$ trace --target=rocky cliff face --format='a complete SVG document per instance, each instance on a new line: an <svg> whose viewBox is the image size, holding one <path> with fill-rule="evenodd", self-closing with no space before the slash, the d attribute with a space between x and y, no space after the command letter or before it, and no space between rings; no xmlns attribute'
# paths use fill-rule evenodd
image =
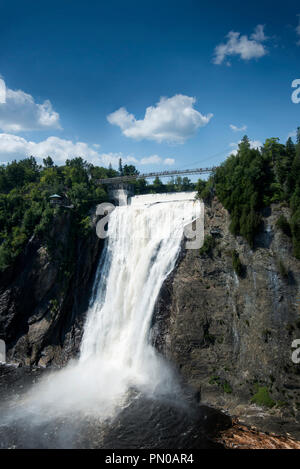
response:
<svg viewBox="0 0 300 469"><path fill-rule="evenodd" d="M229 231L229 213L215 200L205 210L205 234L215 237L215 246L211 254L200 255L199 250L189 250L183 253L174 272L165 282L158 300L154 317L155 342L158 349L171 361L175 363L186 383L193 387L202 402L223 408L251 423L258 424L265 429L280 431L283 424L288 423L285 428L299 437L300 403L300 366L292 362L292 341L300 338L300 295L300 262L293 257L290 239L276 228L276 222L282 211L288 217L288 208L273 206L269 212L264 214L264 228L256 240L256 249L252 251L242 238L234 238ZM241 277L236 274L233 267L232 250L237 251L243 266Z"/></svg>
<svg viewBox="0 0 300 469"><path fill-rule="evenodd" d="M23 254L13 268L3 273L0 278L0 338L5 340L7 348L7 361L30 365L34 364L44 366L54 363L60 365L64 363L78 352L83 327L84 315L88 305L89 295L94 273L102 246L94 228L97 221L95 215L91 217L92 228L90 234L84 239L75 235L72 220L72 213L62 209L56 217L49 237L52 243L52 249L47 248L35 236L30 240Z"/></svg>

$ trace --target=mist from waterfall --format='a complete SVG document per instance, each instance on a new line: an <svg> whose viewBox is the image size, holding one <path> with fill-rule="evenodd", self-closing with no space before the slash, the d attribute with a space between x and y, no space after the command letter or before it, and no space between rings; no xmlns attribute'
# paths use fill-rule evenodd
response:
<svg viewBox="0 0 300 469"><path fill-rule="evenodd" d="M177 200L172 201L167 197L162 201L155 195L133 197L130 205L117 207L110 215L108 226L108 235L96 274L85 325L79 360L73 361L64 369L51 373L28 392L19 411L23 413L25 408L30 413L32 421L51 418L79 411L86 415L97 415L104 419L113 416L118 410L126 405L129 390L133 389L146 395L157 396L174 392L177 386L171 369L151 344L150 335L153 310L163 282L173 269L179 254L185 227L198 218L202 207L199 201L178 196Z"/></svg>

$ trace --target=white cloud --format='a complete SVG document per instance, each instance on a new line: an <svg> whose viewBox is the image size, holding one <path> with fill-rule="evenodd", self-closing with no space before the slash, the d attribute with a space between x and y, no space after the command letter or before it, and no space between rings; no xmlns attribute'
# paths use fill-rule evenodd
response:
<svg viewBox="0 0 300 469"><path fill-rule="evenodd" d="M138 140L144 139L153 140L158 142L183 143L188 138L195 134L198 128L207 125L214 114L203 115L194 108L196 98L178 94L170 98L162 97L156 105L147 108L143 119L138 120L123 107L108 115L107 119L111 124L119 126L126 137L132 138Z"/></svg>
<svg viewBox="0 0 300 469"><path fill-rule="evenodd" d="M0 136L0 160L10 161L14 159L18 159L27 157L31 155L41 159L50 155L57 164L63 163L66 159L80 156L94 164L101 164L101 159L99 153L93 149L87 144L83 142L78 142L74 143L70 140L66 140L52 136L40 142L29 141L19 136L3 133Z"/></svg>
<svg viewBox="0 0 300 469"><path fill-rule="evenodd" d="M238 55L241 59L245 60L249 60L255 58L259 58L267 54L267 50L264 44L262 44L267 38L264 33L264 25L257 25L249 39L247 35L242 35L238 32L230 31L227 36L227 43L222 43L216 46L214 54L213 63L218 64L222 64L227 56L231 56ZM230 66L230 62L227 61L226 64Z"/></svg>
<svg viewBox="0 0 300 469"><path fill-rule="evenodd" d="M143 158L140 160L140 164L144 165L153 164L159 164L163 161L162 160L158 155L154 155L147 157Z"/></svg>
<svg viewBox="0 0 300 469"><path fill-rule="evenodd" d="M80 156L87 161L95 165L101 165L108 167L110 163L113 167L118 168L119 160L121 158L123 164L146 165L156 164L165 165L171 165L175 163L174 158L168 158L164 159L156 155L140 159L140 160L131 155L125 155L121 152L100 153L97 151L101 145L97 144L89 145L84 142L74 142L53 136L49 137L45 140L38 142L29 141L22 137L12 134L4 133L0 133L0 164L4 164L15 159L19 159L33 156L40 160L50 155L56 164L62 164L68 159Z"/></svg>
<svg viewBox="0 0 300 469"><path fill-rule="evenodd" d="M122 152L111 152L107 153L103 153L100 155L102 163L105 166L109 166L110 163L114 167L118 168L118 166L120 158L122 159L122 164L137 164L138 160L134 157L130 155L129 156L125 156Z"/></svg>
<svg viewBox="0 0 300 469"><path fill-rule="evenodd" d="M240 141L238 142L234 142L229 144L230 147L234 149L229 152L229 155L236 155L237 153L238 145L240 142ZM250 140L250 148L254 149L259 148L262 146L262 142L258 140Z"/></svg>
<svg viewBox="0 0 300 469"><path fill-rule="evenodd" d="M56 129L60 127L59 114L53 110L51 103L48 99L41 104L36 103L33 97L21 90L14 91L6 87L5 102L0 102L0 128L5 132L16 132L38 130Z"/></svg>
<svg viewBox="0 0 300 469"><path fill-rule="evenodd" d="M5 81L0 77L0 104L2 104L6 102L6 88Z"/></svg>
<svg viewBox="0 0 300 469"><path fill-rule="evenodd" d="M296 137L296 130L289 132L288 137L287 135L287 139Z"/></svg>
<svg viewBox="0 0 300 469"><path fill-rule="evenodd" d="M151 155L151 156L143 158L140 160L139 164L144 165L151 165L155 164L166 165L172 165L176 162L175 161L173 158L169 158L163 159L157 155Z"/></svg>
<svg viewBox="0 0 300 469"><path fill-rule="evenodd" d="M164 164L167 165L173 165L175 163L175 159L171 158L167 158L164 160Z"/></svg>
<svg viewBox="0 0 300 469"><path fill-rule="evenodd" d="M230 128L235 132L245 131L247 130L247 126L245 125L241 126L243 127L238 127L232 124L230 124Z"/></svg>
<svg viewBox="0 0 300 469"><path fill-rule="evenodd" d="M263 42L267 40L268 38L264 33L264 25L259 24L255 27L254 32L250 37L251 39L259 42Z"/></svg>

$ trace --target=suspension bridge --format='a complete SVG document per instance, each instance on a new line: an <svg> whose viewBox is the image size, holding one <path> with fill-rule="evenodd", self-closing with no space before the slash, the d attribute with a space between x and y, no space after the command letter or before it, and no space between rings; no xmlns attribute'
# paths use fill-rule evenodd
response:
<svg viewBox="0 0 300 469"><path fill-rule="evenodd" d="M212 167L200 168L180 170L164 171L147 173L137 174L122 176L110 177L112 178L98 179L96 183L101 184L115 185L124 183L132 181L139 179L146 179L159 177L160 178L165 177L169 177L185 175L199 174L203 174L212 172L216 170L217 166Z"/></svg>

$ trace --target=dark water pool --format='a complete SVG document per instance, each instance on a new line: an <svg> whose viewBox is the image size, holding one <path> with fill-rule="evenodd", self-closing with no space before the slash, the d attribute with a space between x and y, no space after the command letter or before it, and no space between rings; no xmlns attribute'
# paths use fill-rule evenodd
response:
<svg viewBox="0 0 300 469"><path fill-rule="evenodd" d="M34 371L27 368L17 368L0 366L0 448L89 448L122 449L200 449L208 448L222 449L222 446L214 441L218 431L231 425L230 419L218 411L198 404L187 394L179 399L155 398L146 397L133 392L129 399L126 407L120 411L114 419L104 422L99 420L95 417L83 417L76 413L76 408L73 414L43 423L33 423L29 416L8 422L6 417L12 412L9 408L12 399L22 395L45 371L39 369Z"/></svg>

